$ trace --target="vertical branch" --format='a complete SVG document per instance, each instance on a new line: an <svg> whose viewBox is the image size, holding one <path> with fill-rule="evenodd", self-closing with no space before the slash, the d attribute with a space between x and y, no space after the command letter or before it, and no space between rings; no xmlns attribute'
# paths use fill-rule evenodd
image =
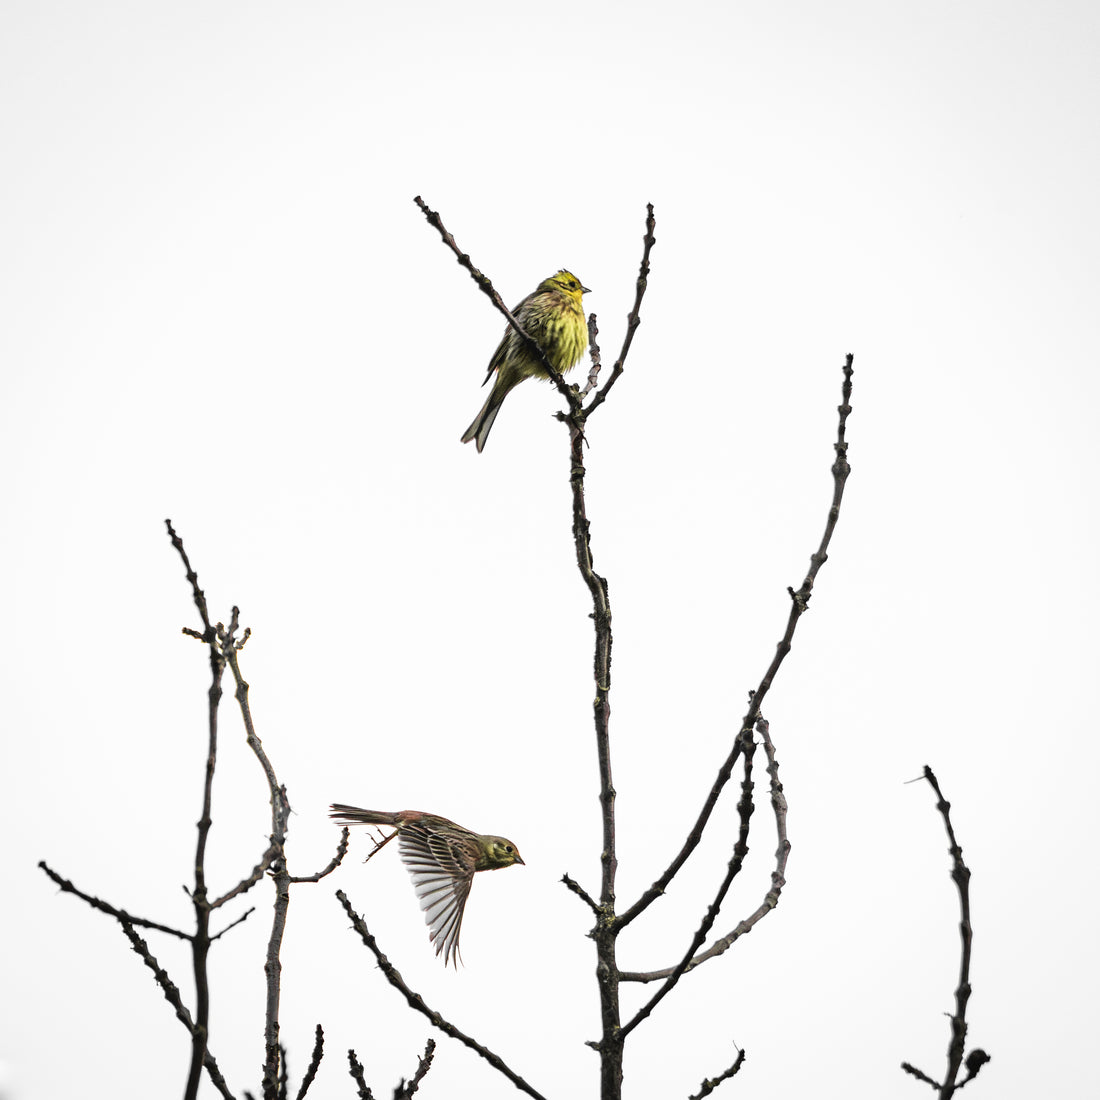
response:
<svg viewBox="0 0 1100 1100"><path fill-rule="evenodd" d="M949 841L949 851L952 861L951 877L959 894L961 917L960 921L961 953L959 981L955 993L955 1011L951 1018L951 1038L949 1043L947 1072L942 1085L908 1063L902 1063L902 1070L938 1089L940 1100L949 1100L955 1092L975 1077L990 1057L980 1048L973 1049L965 1059L967 1074L962 1080L958 1079L963 1060L967 1031L966 1012L971 991L969 977L972 943L969 890L970 871L963 860L962 850L957 841L950 816L951 805L944 797L932 769L925 764L923 775L937 795L937 809L942 816Z"/></svg>
<svg viewBox="0 0 1100 1100"><path fill-rule="evenodd" d="M617 1100L621 1093L623 1045L620 1034L619 975L616 958L615 883L617 867L615 825L615 790L612 776L609 731L610 705L609 700L612 641L610 604L607 581L593 569L589 525L584 502L583 416L571 420L570 437L573 532L578 569L592 597L595 634L594 670L595 688L593 711L597 747L602 824L601 889L594 936L597 947L597 976L601 1007L602 1037L598 1046L601 1056L601 1097L605 1100Z"/></svg>
<svg viewBox="0 0 1100 1100"><path fill-rule="evenodd" d="M650 252L655 242L653 204L647 204L646 232L643 239L643 253L634 306L629 318L623 346L611 377L585 410L581 408L579 399L570 401L570 414L558 416L568 422L570 431L570 483L572 494L572 527L577 565L592 600L595 635L594 660L595 695L593 709L599 771L602 826L601 887L594 938L597 946L597 979L600 995L602 1035L597 1047L601 1057L601 1100L617 1100L621 1096L624 1035L620 1026L620 975L616 955L616 939L619 929L615 913L615 884L617 868L615 818L615 789L613 784L609 730L612 641L610 604L607 581L594 571L590 535L584 497L584 429L587 416L606 399L606 395L623 370L623 365L640 318L640 306L647 284ZM594 360L585 394L595 385L599 369L599 352L595 342L596 324L594 315L588 320Z"/></svg>
<svg viewBox="0 0 1100 1100"><path fill-rule="evenodd" d="M212 783L216 765L219 703L222 693L221 684L226 663L224 654L212 638L209 648L212 678L208 694L208 750L205 772L202 813L198 826L192 899L195 914L196 926L192 939L193 968L196 986L196 1004L194 1026L192 1034L192 1054L184 1100L196 1100L206 1053L208 1035L210 1002L208 968L208 957L211 940L209 935L211 909L205 878L205 852L212 821ZM211 629L207 620L204 633L210 635Z"/></svg>
<svg viewBox="0 0 1100 1100"><path fill-rule="evenodd" d="M284 850L290 807L285 788L279 784L273 767L255 730L248 699L249 687L239 668L238 649L247 639L229 647L227 657L236 685L235 694L246 730L247 742L263 769L271 793L272 827L269 851L274 853L270 870L275 886L275 904L264 969L267 984L265 1022L265 1058L262 1088L264 1100L275 1100L279 1092L279 1076L281 1057L279 1038L279 1012L281 992L281 968L280 953L289 908L291 879L284 856ZM234 607L234 623L238 611Z"/></svg>
<svg viewBox="0 0 1100 1100"><path fill-rule="evenodd" d="M211 940L209 930L211 908L205 881L205 851L211 825L212 785L217 752L218 710L222 693L221 684L225 666L225 658L218 644L217 632L211 623L205 598L182 542L169 518L165 522L171 542L185 566L186 575L203 627L201 633L184 627L184 632L203 641L209 648L212 678L208 694L208 750L205 773L202 814L199 821L194 873L195 885L191 895L196 917L196 929L192 939L192 958L196 987L196 1008L192 1031L192 1053L184 1100L196 1100L207 1048L209 1017L209 986L207 964Z"/></svg>

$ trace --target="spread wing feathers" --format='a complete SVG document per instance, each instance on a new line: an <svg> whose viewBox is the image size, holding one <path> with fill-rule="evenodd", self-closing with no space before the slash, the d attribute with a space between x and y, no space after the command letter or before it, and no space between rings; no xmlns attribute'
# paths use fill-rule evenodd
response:
<svg viewBox="0 0 1100 1100"><path fill-rule="evenodd" d="M470 889L475 868L476 853L471 850L469 841L413 825L400 830L399 847L401 858L409 872L437 954L443 954L445 965L453 959L461 962L458 943L464 908Z"/></svg>

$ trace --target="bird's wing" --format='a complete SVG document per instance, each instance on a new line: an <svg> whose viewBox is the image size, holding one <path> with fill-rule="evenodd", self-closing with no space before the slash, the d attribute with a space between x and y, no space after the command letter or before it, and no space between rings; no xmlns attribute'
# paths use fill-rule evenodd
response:
<svg viewBox="0 0 1100 1100"><path fill-rule="evenodd" d="M445 965L453 958L460 962L458 943L464 907L469 893L475 868L475 855L470 849L470 842L412 824L401 829L399 844L400 855L409 872L437 954L443 953Z"/></svg>

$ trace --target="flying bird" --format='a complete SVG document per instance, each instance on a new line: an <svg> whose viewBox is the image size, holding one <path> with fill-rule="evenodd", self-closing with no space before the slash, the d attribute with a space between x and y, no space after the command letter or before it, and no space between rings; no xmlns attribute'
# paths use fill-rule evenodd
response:
<svg viewBox="0 0 1100 1100"><path fill-rule="evenodd" d="M459 938L464 908L475 873L524 863L514 843L500 836L477 834L444 817L418 811L387 812L364 809L344 804L332 804L330 815L340 825L372 824L392 826L395 831L379 841L368 856L368 860L395 836L399 837L399 854L409 872L437 954L443 954L445 964L460 961Z"/></svg>

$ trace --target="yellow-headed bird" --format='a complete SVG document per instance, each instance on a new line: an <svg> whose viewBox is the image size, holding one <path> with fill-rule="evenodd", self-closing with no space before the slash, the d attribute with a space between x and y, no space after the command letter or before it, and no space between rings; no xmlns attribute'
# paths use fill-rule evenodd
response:
<svg viewBox="0 0 1100 1100"><path fill-rule="evenodd" d="M445 964L460 961L459 938L464 908L475 873L524 863L515 845L504 837L477 834L444 817L416 811L387 812L370 810L343 804L332 804L330 816L342 825L368 824L393 826L395 832L376 843L368 859L395 836L399 837L400 856L411 876L437 955L443 954Z"/></svg>
<svg viewBox="0 0 1100 1100"><path fill-rule="evenodd" d="M562 375L573 368L582 357L588 342L588 333L582 305L582 294L589 292L572 273L563 269L545 280L512 311L524 331L538 344L553 367ZM462 438L462 442L476 440L477 450L481 452L503 401L512 388L530 376L548 377L545 368L513 328L509 325L489 364L486 383L496 370L497 377L486 402Z"/></svg>

